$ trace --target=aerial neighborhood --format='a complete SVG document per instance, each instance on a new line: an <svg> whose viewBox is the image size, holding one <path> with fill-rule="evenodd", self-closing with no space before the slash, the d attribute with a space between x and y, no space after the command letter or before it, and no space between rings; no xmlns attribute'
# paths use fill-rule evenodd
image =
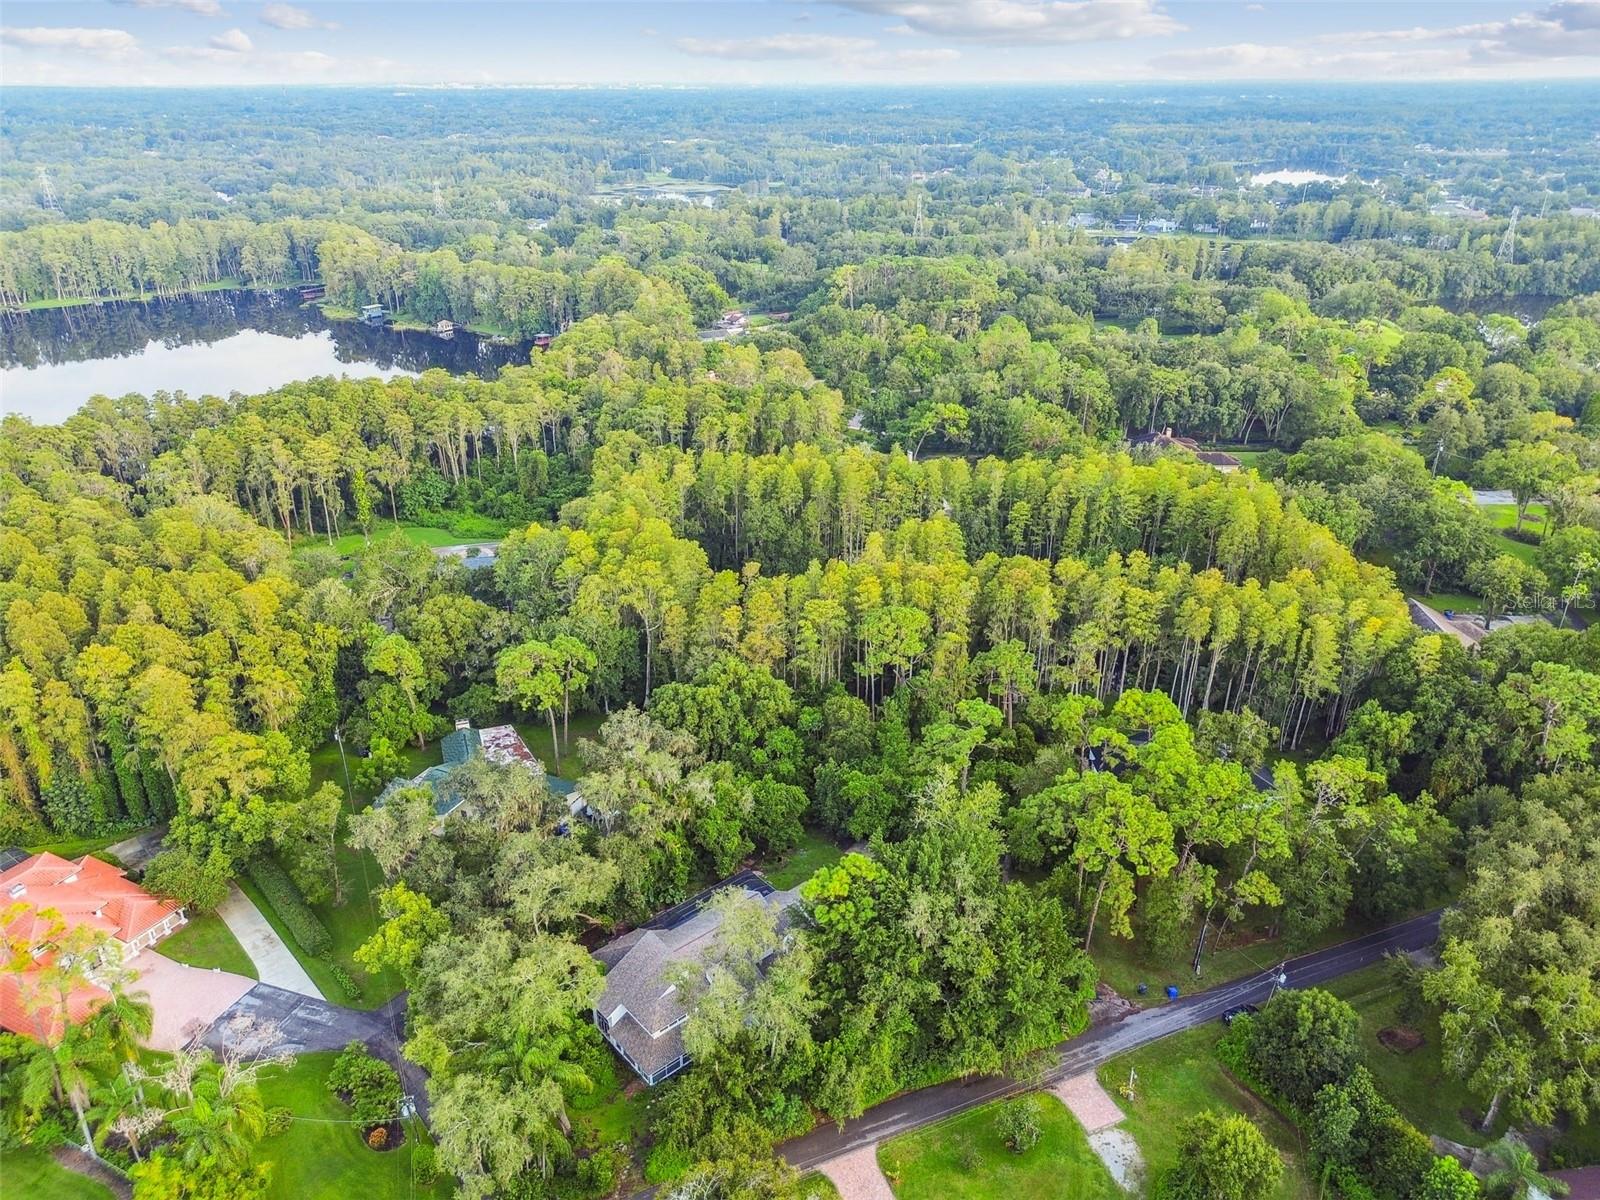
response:
<svg viewBox="0 0 1600 1200"><path fill-rule="evenodd" d="M0 1200L1600 1200L1600 28L1594 0L1199 5L1171 0L846 0L534 5L9 0L0 42Z"/></svg>

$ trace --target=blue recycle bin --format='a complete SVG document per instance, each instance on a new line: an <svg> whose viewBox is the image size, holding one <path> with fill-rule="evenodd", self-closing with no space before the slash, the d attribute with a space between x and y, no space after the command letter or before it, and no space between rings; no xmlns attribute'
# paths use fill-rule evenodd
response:
<svg viewBox="0 0 1600 1200"><path fill-rule="evenodd" d="M1167 985L1166 989L1166 995L1169 1000L1174 1000L1179 999L1180 991L1177 985Z"/></svg>

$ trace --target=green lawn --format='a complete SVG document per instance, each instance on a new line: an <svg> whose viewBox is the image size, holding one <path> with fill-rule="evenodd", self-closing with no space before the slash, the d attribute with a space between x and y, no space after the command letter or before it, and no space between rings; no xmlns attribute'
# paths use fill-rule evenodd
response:
<svg viewBox="0 0 1600 1200"><path fill-rule="evenodd" d="M574 1099L570 1106L574 1125L594 1131L599 1146L622 1141L637 1153L640 1141L646 1129L647 1109L650 1094L647 1089L637 1088L631 1096L624 1093L634 1081L634 1075L612 1054L603 1069L594 1075L594 1091Z"/></svg>
<svg viewBox="0 0 1600 1200"><path fill-rule="evenodd" d="M216 968L255 979L259 978L256 968L225 923L214 912L190 916L187 924L159 944L159 952L164 956L178 962L206 969Z"/></svg>
<svg viewBox="0 0 1600 1200"><path fill-rule="evenodd" d="M776 889L787 890L807 881L820 868L833 865L843 856L844 850L828 838L807 829L799 844L772 863L760 869Z"/></svg>
<svg viewBox="0 0 1600 1200"><path fill-rule="evenodd" d="M1482 599L1470 593L1458 592L1436 591L1428 595L1414 592L1409 594L1421 602L1441 613L1448 609L1458 615L1469 615L1482 616Z"/></svg>
<svg viewBox="0 0 1600 1200"><path fill-rule="evenodd" d="M350 998L324 959L305 954L264 896L247 877L241 876L236 882L268 920L327 999L333 1003L368 1009L377 1008L399 992L403 985L398 976L387 970L370 976L354 963L353 952L373 934L381 919L370 891L383 886L382 873L369 856L341 845L338 857L344 903L312 906L328 928L331 940L331 958L360 985L360 995Z"/></svg>
<svg viewBox="0 0 1600 1200"><path fill-rule="evenodd" d="M1015 1200L1020 1197L1060 1196L1080 1200L1120 1200L1125 1195L1088 1144L1081 1126L1054 1096L1039 1095L1042 1137L1036 1146L1021 1154L1011 1152L995 1130L998 1105L986 1105L944 1122L891 1140L879 1146L878 1161L899 1200Z"/></svg>
<svg viewBox="0 0 1600 1200"><path fill-rule="evenodd" d="M1127 1114L1123 1127L1137 1142L1146 1161L1146 1181L1151 1184L1177 1162L1177 1128L1185 1118L1208 1108L1240 1112L1250 1118L1285 1159L1285 1175L1277 1194L1279 1200L1311 1200L1317 1193L1305 1164L1306 1155L1296 1128L1228 1074L1214 1053L1224 1027L1218 1022L1161 1040L1110 1061L1098 1071L1100 1082ZM1134 1097L1131 1101L1119 1090L1128 1084L1130 1068L1135 1072Z"/></svg>
<svg viewBox="0 0 1600 1200"><path fill-rule="evenodd" d="M48 852L69 859L77 859L86 854L90 854L120 867L121 863L116 856L104 851L106 847L126 839L138 831L135 827L106 835L74 837L33 845L25 848L29 854Z"/></svg>
<svg viewBox="0 0 1600 1200"><path fill-rule="evenodd" d="M1473 1107L1458 1081L1447 1075L1442 1065L1440 1032L1437 1017L1431 1013L1413 1025L1400 1017L1402 992L1381 963L1330 983L1327 989L1349 1001L1361 1017L1361 1034L1367 1062L1383 1092L1413 1124L1427 1134L1437 1134L1466 1145L1483 1145L1492 1140L1462 1118L1460 1109ZM1403 1026L1414 1028L1425 1037L1419 1048L1403 1054L1388 1048L1377 1037L1382 1029Z"/></svg>
<svg viewBox="0 0 1600 1200"><path fill-rule="evenodd" d="M1277 448L1268 443L1258 443L1252 446L1247 446L1237 443L1219 443L1202 446L1204 450L1226 453L1238 459L1243 467L1249 468L1257 465L1261 458Z"/></svg>
<svg viewBox="0 0 1600 1200"><path fill-rule="evenodd" d="M5 1151L0 1169L0 1196L7 1200L82 1200L112 1200L112 1192L101 1184L67 1170L57 1164L46 1152L24 1147Z"/></svg>
<svg viewBox="0 0 1600 1200"><path fill-rule="evenodd" d="M304 955L246 879L239 882L263 910L328 999L360 1008L376 1008L400 991L403 985L398 976L387 970L370 976L355 964L352 954L372 935L381 919L371 893L385 885L380 868L370 855L341 843L336 859L343 903L312 905L330 932L332 957L363 989L359 999L350 999L322 960ZM329 742L310 752L313 789L331 781L344 790L345 773L337 743ZM422 750L410 744L400 750L407 771L414 774L441 761L441 753L436 740ZM345 806L347 813L366 807L381 787L363 789L355 783L354 770L359 757L347 750L351 772L351 790Z"/></svg>
<svg viewBox="0 0 1600 1200"><path fill-rule="evenodd" d="M1163 960L1140 947L1136 942L1099 933L1092 944L1091 955L1100 971L1101 979L1130 1001L1146 1006L1166 1003L1165 986L1174 983L1186 994L1273 968L1286 953L1278 941L1268 940L1207 950L1202 962L1201 975L1196 977L1192 968L1193 944L1173 958ZM1329 932L1323 944L1331 944L1354 934L1342 929ZM1139 997L1136 986L1141 982L1149 985L1147 994Z"/></svg>
<svg viewBox="0 0 1600 1200"><path fill-rule="evenodd" d="M1512 504L1479 505L1479 510L1483 513L1493 527L1499 530L1510 531L1516 527L1516 506ZM1523 523L1523 532L1541 533L1549 516L1547 507L1542 501L1529 504Z"/></svg>
<svg viewBox="0 0 1600 1200"><path fill-rule="evenodd" d="M286 1133L259 1143L258 1159L272 1165L272 1175L267 1194L270 1200L378 1200L383 1197L449 1197L454 1181L441 1180L427 1186L412 1180L410 1148L416 1138L428 1136L419 1121L410 1122L405 1145L392 1151L373 1151L362 1142L359 1127L349 1122L351 1111L326 1089L326 1079L337 1056L334 1052L302 1054L291 1069L264 1072L260 1092L267 1107L289 1107L298 1119Z"/></svg>
<svg viewBox="0 0 1600 1200"><path fill-rule="evenodd" d="M801 1176L784 1195L784 1200L840 1200L838 1190L827 1177L816 1173Z"/></svg>
<svg viewBox="0 0 1600 1200"><path fill-rule="evenodd" d="M570 718L566 737L562 740L560 770L556 769L553 744L548 722L543 720L521 721L513 722L514 726L530 750L539 758L547 773L571 780L580 779L584 772L583 762L576 747L581 738L594 738L605 719L604 713L575 713ZM558 713L556 722L558 734L561 729L561 720Z"/></svg>
<svg viewBox="0 0 1600 1200"><path fill-rule="evenodd" d="M473 543L474 538L464 537L444 528L418 525L403 525L397 529L392 522L379 521L374 524L371 539L374 545L387 538L396 536L413 545L435 547ZM354 557L366 548L367 542L360 530L333 538L331 548L344 558ZM295 546L297 552L330 547L330 543L324 535L302 536ZM484 541L498 540L502 532L477 535ZM474 521L487 520L473 517Z"/></svg>

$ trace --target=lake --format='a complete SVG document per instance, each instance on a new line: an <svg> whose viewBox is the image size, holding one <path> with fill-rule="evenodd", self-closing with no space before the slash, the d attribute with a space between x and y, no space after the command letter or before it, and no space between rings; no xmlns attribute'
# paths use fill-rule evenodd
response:
<svg viewBox="0 0 1600 1200"><path fill-rule="evenodd" d="M1347 176L1334 176L1311 170L1278 169L1272 171L1253 174L1250 178L1250 185L1259 187L1274 184L1284 184L1296 186L1317 182L1330 183L1342 183Z"/></svg>
<svg viewBox="0 0 1600 1200"><path fill-rule="evenodd" d="M451 338L329 320L316 307L302 305L297 294L237 291L206 294L170 300L32 311L0 317L0 413L18 413L38 423L60 423L92 396L182 391L191 396L260 393L296 380L322 375L390 378L435 368L493 378L503 366L528 363L529 343L504 345L463 331Z"/></svg>

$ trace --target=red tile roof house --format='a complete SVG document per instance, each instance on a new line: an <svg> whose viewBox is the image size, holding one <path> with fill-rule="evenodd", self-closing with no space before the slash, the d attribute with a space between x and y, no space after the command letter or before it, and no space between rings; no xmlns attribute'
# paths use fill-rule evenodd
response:
<svg viewBox="0 0 1600 1200"><path fill-rule="evenodd" d="M11 917L5 930L8 945L26 949L32 960L20 969L0 972L0 1028L42 1040L53 1037L60 1027L61 1013L31 1011L25 1000L35 989L30 985L55 952L49 943L50 931L63 924L68 931L85 925L110 935L119 947L123 962L188 923L185 908L175 902L159 899L129 880L121 869L87 855L75 862L47 852L36 854L0 872L0 910ZM103 988L90 984L76 990L67 1000L67 1020L78 1021L90 1013L108 994Z"/></svg>

